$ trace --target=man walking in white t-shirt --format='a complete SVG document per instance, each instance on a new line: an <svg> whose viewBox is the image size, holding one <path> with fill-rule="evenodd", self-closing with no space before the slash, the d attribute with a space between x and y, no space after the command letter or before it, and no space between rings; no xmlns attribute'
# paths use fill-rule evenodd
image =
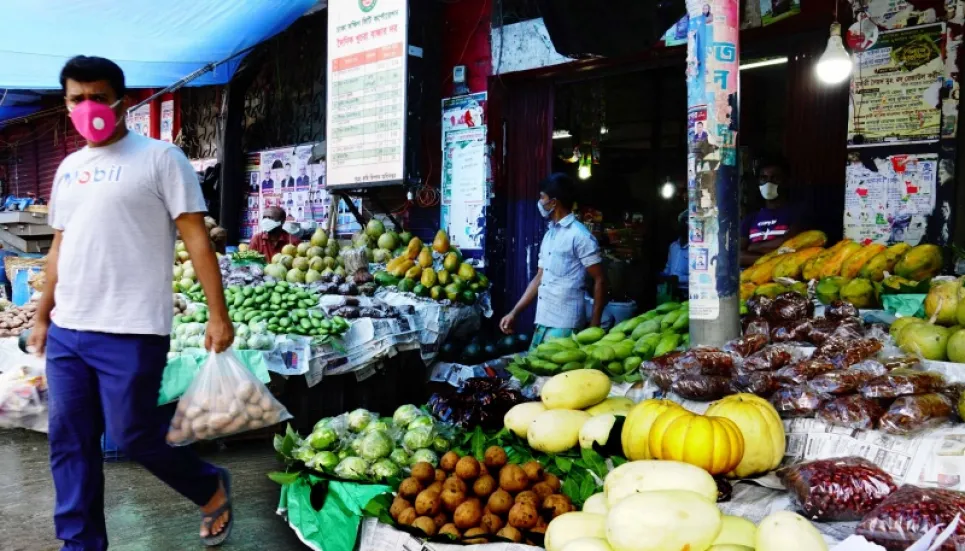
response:
<svg viewBox="0 0 965 551"><path fill-rule="evenodd" d="M108 59L77 56L64 65L60 78L72 124L87 141L87 146L64 159L56 173L48 218L56 233L47 260L47 278L29 344L40 354L46 352L49 395L49 434L51 467L56 493L54 518L57 537L64 541L63 551L105 551L108 547L104 513L104 480L100 439L105 432L126 455L200 507L202 516L201 539L207 545L218 545L227 538L233 521L229 472L201 461L189 449L168 447L165 436L169 422L156 406L167 355L172 321L171 270L176 229L186 245L207 298L210 314L205 345L212 352L224 352L235 338L223 294L220 273L203 219L206 209L198 179L186 157L176 146L129 132L124 123L126 92L122 69Z"/></svg>

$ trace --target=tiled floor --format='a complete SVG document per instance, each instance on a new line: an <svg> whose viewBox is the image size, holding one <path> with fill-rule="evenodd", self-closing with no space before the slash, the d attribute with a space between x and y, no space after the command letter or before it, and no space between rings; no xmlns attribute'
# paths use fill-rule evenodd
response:
<svg viewBox="0 0 965 551"><path fill-rule="evenodd" d="M137 465L123 462L105 464L107 524L112 551L188 551L204 549L197 535L200 519L192 504L175 493ZM0 548L4 551L58 551L60 546L54 535L51 515L54 495L48 464L46 435L24 431L0 430ZM237 520L230 539L222 548L228 551L280 551L306 549L283 520L275 514L280 488L265 476L277 466L270 442L236 443L225 449L205 454L206 459L232 470Z"/></svg>

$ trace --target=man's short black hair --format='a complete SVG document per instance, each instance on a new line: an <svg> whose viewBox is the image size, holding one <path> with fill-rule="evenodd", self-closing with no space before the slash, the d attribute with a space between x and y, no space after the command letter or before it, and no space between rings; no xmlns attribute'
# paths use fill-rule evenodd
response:
<svg viewBox="0 0 965 551"><path fill-rule="evenodd" d="M759 166L759 170L762 170L767 167L775 167L780 168L782 173L786 176L790 174L790 165L786 158L780 155L769 155L761 158Z"/></svg>
<svg viewBox="0 0 965 551"><path fill-rule="evenodd" d="M553 173L544 179L540 184L540 191L546 194L549 198L557 200L566 208L571 209L575 200L575 185L571 178L565 174L561 173Z"/></svg>
<svg viewBox="0 0 965 551"><path fill-rule="evenodd" d="M68 79L83 83L89 83L103 80L108 82L118 98L125 96L126 92L125 78L122 69L114 62L105 58L81 55L71 58L64 66L60 74L60 82L62 89L66 94L66 83Z"/></svg>

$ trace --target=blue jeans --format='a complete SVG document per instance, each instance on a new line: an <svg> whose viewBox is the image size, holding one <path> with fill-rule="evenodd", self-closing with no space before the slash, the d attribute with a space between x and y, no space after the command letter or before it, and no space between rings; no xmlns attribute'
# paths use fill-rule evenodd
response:
<svg viewBox="0 0 965 551"><path fill-rule="evenodd" d="M51 468L56 494L54 520L56 536L64 542L63 551L105 551L108 547L104 510L104 486L103 463L100 439L104 431L129 458L139 463L161 480L199 506L206 504L219 488L219 473L217 468L200 460L189 448L171 448L165 441L169 420L156 405L169 346L169 337L152 335L122 335L68 330L52 324L48 332L47 353L47 374L49 395L49 436Z"/></svg>

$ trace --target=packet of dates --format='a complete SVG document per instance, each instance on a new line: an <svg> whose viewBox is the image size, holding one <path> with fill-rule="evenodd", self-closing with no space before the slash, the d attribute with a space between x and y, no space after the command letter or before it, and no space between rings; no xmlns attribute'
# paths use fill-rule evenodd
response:
<svg viewBox="0 0 965 551"><path fill-rule="evenodd" d="M840 458L813 461L784 468L777 473L791 494L792 502L804 515L812 520L829 521L858 521L874 509L896 489L893 478L869 460L859 457L844 457Z"/></svg>
<svg viewBox="0 0 965 551"><path fill-rule="evenodd" d="M201 440L215 439L270 426L292 418L286 408L273 397L270 392L238 359L231 349L222 353L211 353L189 387L180 399L167 436L168 443L176 446L185 445Z"/></svg>

